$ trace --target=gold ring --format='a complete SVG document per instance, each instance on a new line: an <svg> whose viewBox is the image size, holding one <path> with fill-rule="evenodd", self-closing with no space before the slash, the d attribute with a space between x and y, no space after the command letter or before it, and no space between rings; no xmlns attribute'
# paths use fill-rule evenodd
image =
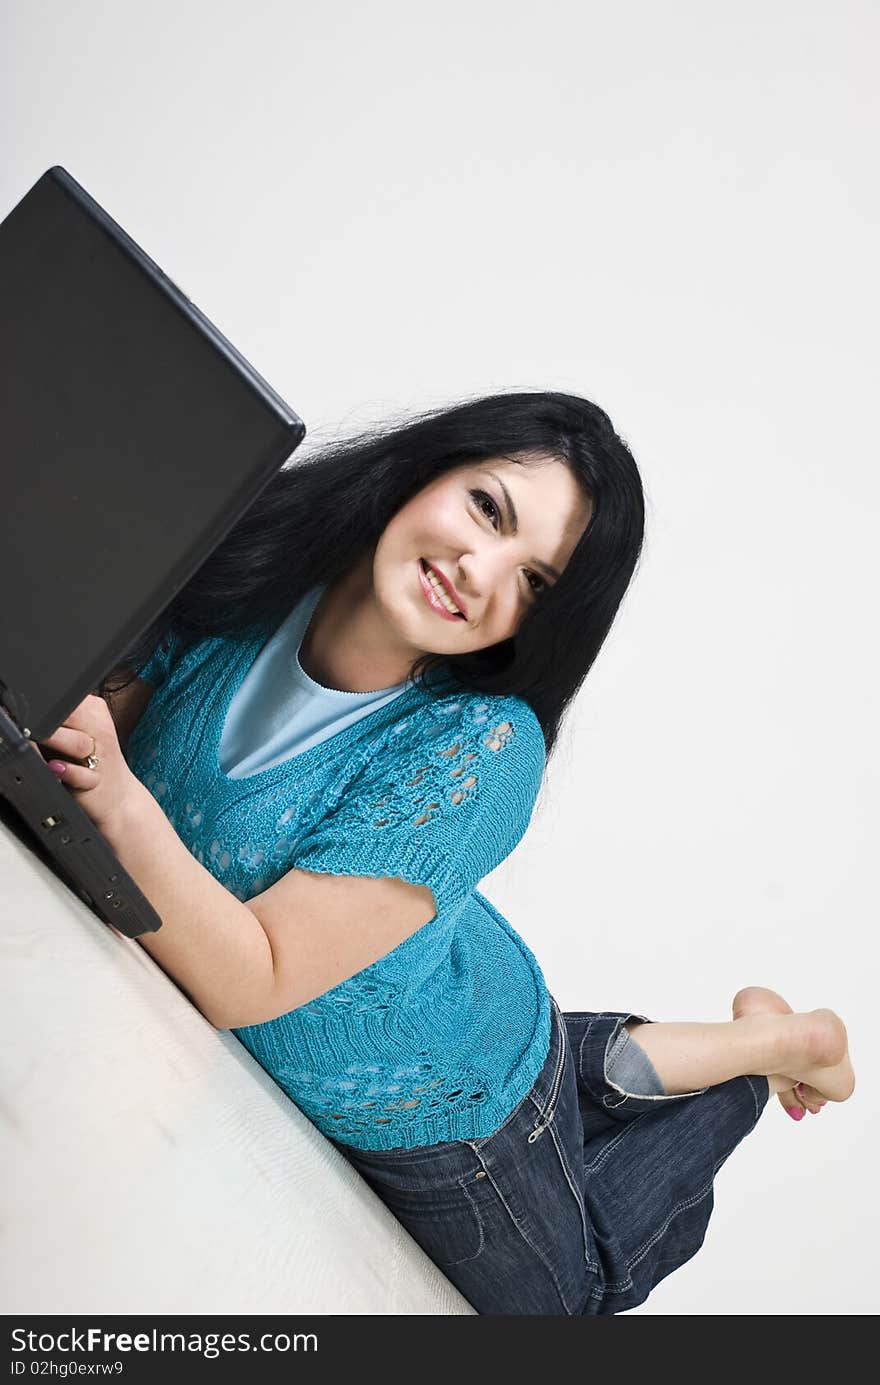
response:
<svg viewBox="0 0 880 1385"><path fill-rule="evenodd" d="M95 770L101 761L96 755L97 748L95 738L92 736L92 752L86 757L82 763L91 770Z"/></svg>

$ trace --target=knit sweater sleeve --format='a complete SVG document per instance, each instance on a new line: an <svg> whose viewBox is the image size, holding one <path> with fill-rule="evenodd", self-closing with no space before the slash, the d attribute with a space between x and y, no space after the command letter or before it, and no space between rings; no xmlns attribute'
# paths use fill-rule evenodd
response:
<svg viewBox="0 0 880 1385"><path fill-rule="evenodd" d="M467 694L436 699L391 728L384 746L356 778L335 807L299 845L293 865L317 873L398 877L431 889L439 913L469 894L516 846L528 826L541 783L545 761L544 737L534 712L521 698Z"/></svg>
<svg viewBox="0 0 880 1385"><path fill-rule="evenodd" d="M155 687L161 686L168 678L182 648L181 639L172 631L168 631L150 657L137 674L138 678L149 683Z"/></svg>

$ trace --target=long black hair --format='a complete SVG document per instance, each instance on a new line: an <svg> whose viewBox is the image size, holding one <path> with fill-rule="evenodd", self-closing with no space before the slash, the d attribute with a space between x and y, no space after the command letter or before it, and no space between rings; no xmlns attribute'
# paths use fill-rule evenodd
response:
<svg viewBox="0 0 880 1385"><path fill-rule="evenodd" d="M389 521L406 502L442 473L475 460L493 458L523 463L556 458L569 466L592 502L592 517L559 580L539 598L510 639L486 649L461 655L423 655L409 674L430 686L432 671L440 668L465 687L489 693L518 694L532 707L542 727L548 755L553 749L563 714L586 677L608 633L640 556L644 529L644 498L634 457L604 411L584 398L559 392L526 392L492 395L421 414L390 427L373 428L287 464L272 479L226 537L98 689L103 695L130 682L166 633L173 629L185 646L210 635L249 639L262 630L271 635L300 598L316 585L330 585L375 546Z"/></svg>

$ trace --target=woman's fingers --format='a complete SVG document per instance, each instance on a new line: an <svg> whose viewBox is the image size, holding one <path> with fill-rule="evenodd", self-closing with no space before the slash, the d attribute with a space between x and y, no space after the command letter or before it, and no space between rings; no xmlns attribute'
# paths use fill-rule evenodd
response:
<svg viewBox="0 0 880 1385"><path fill-rule="evenodd" d="M65 726L58 729L43 741L30 743L60 780L71 790L93 789L98 784L98 774L81 763L92 753L93 737L87 733Z"/></svg>
<svg viewBox="0 0 880 1385"><path fill-rule="evenodd" d="M86 790L95 788L99 781L98 772L81 765L62 760L50 758L47 761L48 768L71 790Z"/></svg>
<svg viewBox="0 0 880 1385"><path fill-rule="evenodd" d="M90 693L65 718L65 722L37 744L36 749L65 788L75 794L83 809L100 830L111 830L126 802L134 797L140 798L143 788L133 775L124 757L112 717L105 699ZM87 762L93 754L95 768L89 768Z"/></svg>
<svg viewBox="0 0 880 1385"><path fill-rule="evenodd" d="M79 761L83 760L92 753L93 738L88 733L70 728L65 726L57 730L49 737L39 743L40 747L44 747L74 761ZM52 756L44 756L48 759Z"/></svg>

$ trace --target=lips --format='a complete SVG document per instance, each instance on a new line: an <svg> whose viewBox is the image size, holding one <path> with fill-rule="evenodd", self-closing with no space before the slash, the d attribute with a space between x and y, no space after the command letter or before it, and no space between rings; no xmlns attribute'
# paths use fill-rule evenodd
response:
<svg viewBox="0 0 880 1385"><path fill-rule="evenodd" d="M425 560L419 559L419 573L422 586L429 603L435 611L448 619L458 620L467 618L467 613L457 593L451 583L444 575ZM437 595L427 573L431 574L440 584L448 597L456 606L461 614L456 614L447 610Z"/></svg>

